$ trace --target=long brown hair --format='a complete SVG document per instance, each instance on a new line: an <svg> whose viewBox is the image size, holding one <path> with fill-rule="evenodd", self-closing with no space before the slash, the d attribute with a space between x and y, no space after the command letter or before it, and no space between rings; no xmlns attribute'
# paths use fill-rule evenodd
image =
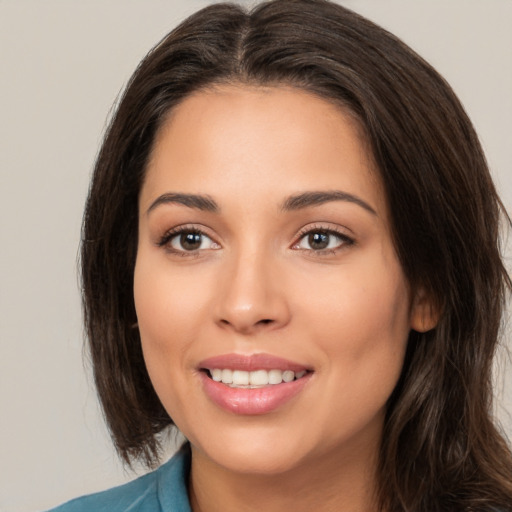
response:
<svg viewBox="0 0 512 512"><path fill-rule="evenodd" d="M486 510L510 508L512 501L512 459L509 447L492 422L491 367L498 341L503 308L510 282L500 256L499 225L503 208L495 190L476 132L451 88L433 68L393 35L349 10L325 0L277 0L257 5L250 13L236 5L218 4L203 9L183 22L150 51L131 78L108 129L97 160L84 218L82 250L83 300L87 332L98 391L116 448L127 462L138 458L152 465L158 461L160 432L173 423L155 394L144 365L133 302L133 274L137 243L138 196L155 135L168 112L190 93L217 83L234 83L295 86L339 104L358 118L384 183L390 212L395 248L412 289L424 289L441 315L437 328L424 334L411 332L402 376L389 402L380 456L379 493L381 508L391 511Z"/></svg>

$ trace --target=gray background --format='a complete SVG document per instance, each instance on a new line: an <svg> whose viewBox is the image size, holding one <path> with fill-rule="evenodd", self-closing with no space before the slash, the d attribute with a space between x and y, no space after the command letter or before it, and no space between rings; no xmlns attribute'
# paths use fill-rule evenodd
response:
<svg viewBox="0 0 512 512"><path fill-rule="evenodd" d="M0 512L23 512L41 510L75 496L108 487L134 477L117 461L101 418L82 348L82 331L76 265L82 210L91 170L110 107L129 76L148 49L186 15L211 2L198 0L44 0L0 0L0 231ZM395 33L431 62L451 83L475 124L486 151L496 181L508 209L512 211L512 0L339 0ZM497 374L497 412L507 432L512 434L512 367L502 356Z"/></svg>

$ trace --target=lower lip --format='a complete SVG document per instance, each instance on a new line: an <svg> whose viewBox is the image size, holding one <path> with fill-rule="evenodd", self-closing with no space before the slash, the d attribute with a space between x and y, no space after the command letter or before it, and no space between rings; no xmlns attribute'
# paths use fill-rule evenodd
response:
<svg viewBox="0 0 512 512"><path fill-rule="evenodd" d="M302 391L312 374L310 373L299 379L289 382L252 389L242 388L233 388L219 382L217 382L208 377L204 371L200 373L204 389L208 397L217 405L227 411L241 415L261 415L274 411L285 404Z"/></svg>

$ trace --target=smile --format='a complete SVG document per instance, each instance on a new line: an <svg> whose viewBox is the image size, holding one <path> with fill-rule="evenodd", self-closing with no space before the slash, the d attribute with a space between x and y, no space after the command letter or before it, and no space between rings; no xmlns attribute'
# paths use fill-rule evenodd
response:
<svg viewBox="0 0 512 512"><path fill-rule="evenodd" d="M302 392L314 373L312 369L301 364L267 354L254 354L250 355L234 354L228 354L207 359L199 364L199 373L205 394L212 403L224 410L239 415L262 415L278 410Z"/></svg>
<svg viewBox="0 0 512 512"><path fill-rule="evenodd" d="M221 382L233 388L251 389L255 389L271 385L277 385L284 382L287 383L301 378L306 374L306 370L295 372L291 370L284 370L276 369L266 370L262 369L254 371L223 369L216 368L209 371L210 377L216 382Z"/></svg>

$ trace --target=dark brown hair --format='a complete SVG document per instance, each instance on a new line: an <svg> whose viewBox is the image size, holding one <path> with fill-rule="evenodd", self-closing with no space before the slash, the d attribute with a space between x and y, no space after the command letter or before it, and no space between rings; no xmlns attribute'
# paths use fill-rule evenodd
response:
<svg viewBox="0 0 512 512"><path fill-rule="evenodd" d="M424 289L441 315L437 328L424 334L411 332L402 376L389 402L380 456L380 504L389 511L486 510L496 506L506 510L512 502L512 460L509 448L493 423L491 373L509 281L499 251L499 224L502 207L489 174L478 138L458 99L437 72L396 37L349 10L325 0L278 0L261 4L249 12L237 5L219 4L205 8L182 23L149 52L129 81L108 129L97 160L84 218L82 250L82 272L85 319L97 388L116 448L127 463L138 458L149 464L158 462L160 432L173 423L152 388L142 355L133 298L133 276L137 245L138 197L154 137L169 111L192 92L220 83L294 86L335 102L357 117L364 131L386 190L396 250L412 290Z"/></svg>

